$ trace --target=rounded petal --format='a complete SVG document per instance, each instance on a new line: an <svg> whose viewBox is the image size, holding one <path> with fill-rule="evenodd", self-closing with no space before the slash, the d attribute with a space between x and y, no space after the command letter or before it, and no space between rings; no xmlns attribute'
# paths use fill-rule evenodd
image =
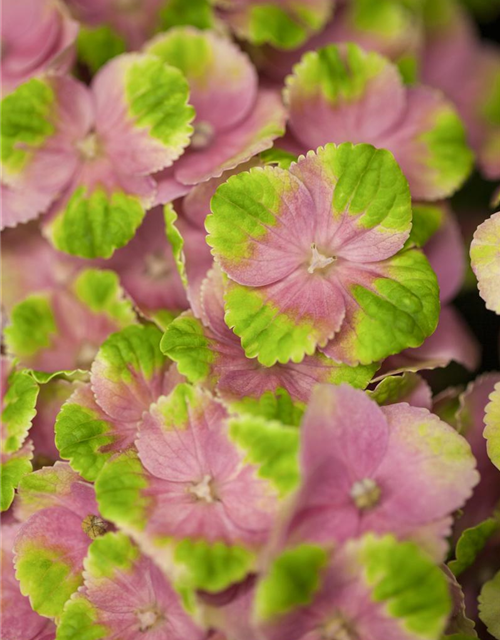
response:
<svg viewBox="0 0 500 640"><path fill-rule="evenodd" d="M3 5L1 38L3 45L3 51L1 68L2 82L2 94L10 91L33 76L38 75L49 69L61 72L67 71L72 61L72 53L71 48L76 39L79 25L76 21L72 20L63 4L51 2L50 0L7 0Z"/></svg>
<svg viewBox="0 0 500 640"><path fill-rule="evenodd" d="M233 42L210 31L202 31L188 27L172 29L149 42L145 50L149 54L156 56L163 62L179 69L188 80L190 91L190 101L196 111L195 132L197 123L208 123L216 134L232 129L248 116L256 100L257 94L257 74L248 57Z"/></svg>
<svg viewBox="0 0 500 640"><path fill-rule="evenodd" d="M475 232L470 251L471 263L472 268L478 280L478 284L480 295L486 303L487 308L499 314L500 314L499 284L500 280L500 212L494 214L477 228Z"/></svg>
<svg viewBox="0 0 500 640"><path fill-rule="evenodd" d="M187 145L192 131L190 123L194 116L193 108L187 104L189 89L184 77L178 70L163 64L153 56L134 54L125 54L113 59L96 76L92 85L96 106L96 132L107 156L121 174L150 174L169 166L180 156Z"/></svg>
<svg viewBox="0 0 500 640"><path fill-rule="evenodd" d="M239 165L248 161L255 155L271 147L275 139L283 135L285 128L286 112L280 97L274 90L260 89L250 114L233 128L216 134L211 142L199 149L193 144L175 166L175 175L177 180L184 184L197 184L215 177L219 177L225 171L233 169Z"/></svg>

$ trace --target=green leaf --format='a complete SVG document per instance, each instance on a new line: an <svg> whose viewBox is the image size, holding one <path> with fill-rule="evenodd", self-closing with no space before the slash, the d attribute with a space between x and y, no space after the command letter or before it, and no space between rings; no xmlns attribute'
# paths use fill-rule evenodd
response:
<svg viewBox="0 0 500 640"><path fill-rule="evenodd" d="M184 245L184 241L182 236L175 225L175 223L178 217L176 212L171 203L164 206L164 216L166 231L166 235L170 243L177 268L183 284L187 289L188 283L185 264L185 258L183 249Z"/></svg>
<svg viewBox="0 0 500 640"><path fill-rule="evenodd" d="M40 350L50 347L57 330L53 311L48 297L44 295L32 294L13 307L11 314L10 323L6 328L4 334L7 347L11 353L22 358L27 358L34 355Z"/></svg>
<svg viewBox="0 0 500 640"><path fill-rule="evenodd" d="M420 637L431 640L438 637L443 631L452 607L447 580L440 568L413 542L399 542L393 536L376 537L370 534L364 538L360 558L365 568L367 581L373 587L372 598L375 602L384 603L386 611L394 618L400 619L407 631Z"/></svg>
<svg viewBox="0 0 500 640"><path fill-rule="evenodd" d="M259 154L259 157L262 162L267 165L275 165L283 169L289 169L291 164L297 161L297 156L293 154L277 147L273 147L264 151Z"/></svg>
<svg viewBox="0 0 500 640"><path fill-rule="evenodd" d="M41 615L48 617L55 617L60 615L66 602L82 583L82 575L72 573L71 563L53 547L45 548L38 544L31 544L25 543L16 561L16 577L20 583L21 593L30 595L30 602L33 609Z"/></svg>
<svg viewBox="0 0 500 640"><path fill-rule="evenodd" d="M69 461L72 468L80 473L82 477L89 481L95 481L99 472L108 458L114 453L110 450L105 452L106 445L112 445L115 440L112 434L112 424L104 419L96 412L87 407L72 402L71 398L62 407L56 419L55 426L55 442L62 458Z"/></svg>
<svg viewBox="0 0 500 640"><path fill-rule="evenodd" d="M204 328L201 322L193 316L191 312L186 312L169 324L161 340L160 347L163 353L176 362L179 372L187 378L189 382L196 383L204 381L208 378L211 370L211 365L215 358L215 354L210 348L211 341L205 336Z"/></svg>
<svg viewBox="0 0 500 640"><path fill-rule="evenodd" d="M19 450L26 438L36 412L35 408L39 391L39 387L33 379L26 371L13 369L8 377L3 399L3 409L1 417L2 425L2 435L1 450L2 454L11 454ZM2 366L7 365L4 360Z"/></svg>
<svg viewBox="0 0 500 640"><path fill-rule="evenodd" d="M92 269L87 269L80 272L73 284L73 289L78 299L96 314L104 314L123 327L136 321L136 316L131 302L125 295L116 272L108 270Z"/></svg>
<svg viewBox="0 0 500 640"><path fill-rule="evenodd" d="M142 491L148 487L146 475L137 454L133 451L127 451L107 461L97 478L95 484L96 496L102 516L120 526L125 526L135 529L143 529L147 521L147 510L151 500Z"/></svg>
<svg viewBox="0 0 500 640"><path fill-rule="evenodd" d="M438 112L433 115L434 125L431 130L420 136L420 141L427 146L429 155L427 163L429 168L434 170L441 192L449 196L459 189L471 172L474 164L474 156L471 150L467 145L466 130L459 116L452 105L444 104Z"/></svg>
<svg viewBox="0 0 500 640"><path fill-rule="evenodd" d="M490 401L485 410L485 428L483 434L487 442L487 452L493 464L500 470L500 383L496 383L494 390L489 397Z"/></svg>
<svg viewBox="0 0 500 640"><path fill-rule="evenodd" d="M80 27L77 39L77 49L78 59L89 68L90 72L94 74L108 61L126 51L126 47L125 40L115 31L109 25L101 25L94 27L90 27L80 24Z"/></svg>
<svg viewBox="0 0 500 640"><path fill-rule="evenodd" d="M102 378L115 382L121 381L127 384L133 385L136 378L142 377L146 380L150 380L156 372L161 371L167 361L160 349L161 332L153 325L131 325L109 336L102 344L96 357L94 368L96 368L95 385L99 384L97 378Z"/></svg>
<svg viewBox="0 0 500 640"><path fill-rule="evenodd" d="M96 188L93 192L88 193L85 187L81 186L74 191L64 210L60 212L53 222L50 231L52 240L56 248L67 253L84 258L110 258L116 249L124 246L131 240L142 221L145 213L144 209L138 198L120 191L116 191L110 194L100 187Z"/></svg>
<svg viewBox="0 0 500 640"><path fill-rule="evenodd" d="M183 539L176 547L174 554L174 561L183 565L184 573L182 583L194 589L200 589L212 593L217 593L236 583L240 582L245 578L254 562L254 555L244 547L234 546L229 546L221 542L210 543L204 540Z"/></svg>
<svg viewBox="0 0 500 640"><path fill-rule="evenodd" d="M9 459L1 463L0 469L1 491L1 498L0 511L5 511L10 507L14 498L15 490L18 486L22 478L32 471L32 466L31 462L32 456L32 449L25 447L11 456Z"/></svg>
<svg viewBox="0 0 500 640"><path fill-rule="evenodd" d="M122 572L128 572L139 557L139 550L126 535L120 532L111 532L95 539L90 546L84 563L89 579L111 578L114 574Z"/></svg>
<svg viewBox="0 0 500 640"><path fill-rule="evenodd" d="M172 27L181 26L193 26L199 29L208 29L212 28L214 21L213 9L210 0L191 0L187 2L184 0L168 0L166 4L160 9L160 31L166 31Z"/></svg>
<svg viewBox="0 0 500 640"><path fill-rule="evenodd" d="M256 612L260 619L265 620L286 613L296 607L310 604L320 585L321 570L325 567L328 557L326 552L318 546L303 544L282 553L272 564L266 576L259 582L255 597Z"/></svg>
<svg viewBox="0 0 500 640"><path fill-rule="evenodd" d="M287 391L284 389L278 388L275 392L267 391L259 398L245 397L237 401L231 403L231 409L237 413L250 415L263 418L269 421L277 421L284 425L297 427L300 425L305 408L304 404L300 402L294 402Z"/></svg>
<svg viewBox="0 0 500 640"><path fill-rule="evenodd" d="M14 91L3 99L1 105L2 116L1 123L1 159L4 170L13 173L20 172L30 157L30 152L40 147L50 135L54 134L54 126L48 121L55 98L53 90L47 82L34 78L20 86Z"/></svg>
<svg viewBox="0 0 500 640"><path fill-rule="evenodd" d="M422 378L417 374L410 372L404 372L402 375L388 376L381 381L374 390L367 392L370 397L380 405L392 404L404 401L407 396L422 382Z"/></svg>
<svg viewBox="0 0 500 640"><path fill-rule="evenodd" d="M490 634L495 638L500 639L500 609L499 605L500 599L500 570L494 577L483 585L479 598L479 616L486 626Z"/></svg>
<svg viewBox="0 0 500 640"><path fill-rule="evenodd" d="M431 204L418 204L413 206L412 229L405 247L423 247L440 228L444 220L444 212L442 208L437 205Z"/></svg>
<svg viewBox="0 0 500 640"><path fill-rule="evenodd" d="M268 2L262 2L258 4L251 4L248 9L248 15L245 26L239 30L255 45L269 44L279 49L294 49L300 46L313 31L320 29L325 23L329 15L329 8L326 2L323 6L313 7L305 1L284 3L284 7Z"/></svg>
<svg viewBox="0 0 500 640"><path fill-rule="evenodd" d="M126 84L126 93L130 111L135 120L135 127L149 127L149 135L159 140L167 147L172 148L174 159L181 155L182 151L188 144L193 130L191 123L195 116L194 108L188 104L189 86L183 74L177 68L165 64L154 56L144 55L137 59L127 71Z"/></svg>
<svg viewBox="0 0 500 640"><path fill-rule="evenodd" d="M76 381L88 381L89 376L89 372L81 369L69 370L62 370L54 372L45 372L32 369L25 369L25 371L37 384L44 385L49 383L54 380L65 380L69 382Z"/></svg>
<svg viewBox="0 0 500 640"><path fill-rule="evenodd" d="M500 529L500 524L497 519L490 518L474 526L463 531L457 543L455 551L455 559L449 562L448 566L455 576L459 576L464 571L473 564L477 556L482 550L491 536Z"/></svg>
<svg viewBox="0 0 500 640"><path fill-rule="evenodd" d="M56 640L100 640L107 637L108 631L106 627L97 623L97 612L88 600L81 595L77 594L67 601L57 629Z"/></svg>
<svg viewBox="0 0 500 640"><path fill-rule="evenodd" d="M278 490L281 496L288 494L297 487L300 478L298 454L300 433L296 427L286 426L279 422L266 420L260 417L252 416L243 416L229 420L229 427L230 438L245 452L245 461L258 467L257 475L271 482Z"/></svg>
<svg viewBox="0 0 500 640"><path fill-rule="evenodd" d="M381 360L389 355L400 352L409 347L418 347L436 329L440 308L437 278L425 256L419 250L409 250L401 252L386 262L386 276L374 279L369 289L355 284L349 289L358 306L353 322L354 330L341 346L347 358L352 357L354 362L368 363Z"/></svg>

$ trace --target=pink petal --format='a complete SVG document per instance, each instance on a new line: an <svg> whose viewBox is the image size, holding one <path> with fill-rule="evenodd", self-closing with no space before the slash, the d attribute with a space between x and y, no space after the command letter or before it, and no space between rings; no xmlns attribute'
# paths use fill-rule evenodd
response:
<svg viewBox="0 0 500 640"><path fill-rule="evenodd" d="M195 150L191 146L175 165L175 176L177 180L186 185L193 185L221 175L225 171L232 169L248 160L258 153L271 147L274 139L278 137L283 133L285 118L285 111L280 98L274 91L261 90L249 115L233 127L216 134L212 142L205 149Z"/></svg>
<svg viewBox="0 0 500 640"><path fill-rule="evenodd" d="M462 285L465 273L465 246L455 214L451 211L445 209L445 218L442 226L424 247L424 252L437 276L440 289L440 298L442 303L450 302L458 293Z"/></svg>
<svg viewBox="0 0 500 640"><path fill-rule="evenodd" d="M53 640L55 636L56 625L50 620L41 616L32 610L28 597L21 594L19 583L16 579L13 561L13 550L14 540L20 528L20 523L7 524L3 522L2 527L2 546L1 555L2 573L1 580L2 600L1 623L4 630L8 629L9 640L49 640Z"/></svg>
<svg viewBox="0 0 500 640"><path fill-rule="evenodd" d="M6 0L2 8L2 29L1 38L3 45L3 52L1 69L2 79L2 93L10 91L23 82L49 68L56 68L60 73L68 70L72 60L71 48L75 41L78 31L78 24L71 19L63 6L46 0Z"/></svg>

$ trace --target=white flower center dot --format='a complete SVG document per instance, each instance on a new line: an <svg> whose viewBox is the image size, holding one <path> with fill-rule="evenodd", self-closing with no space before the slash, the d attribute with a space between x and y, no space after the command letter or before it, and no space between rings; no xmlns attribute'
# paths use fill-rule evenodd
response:
<svg viewBox="0 0 500 640"><path fill-rule="evenodd" d="M167 276L170 272L170 268L162 252L156 252L146 255L145 260L145 271L147 276L153 280L161 280Z"/></svg>
<svg viewBox="0 0 500 640"><path fill-rule="evenodd" d="M194 123L194 131L191 140L191 146L195 149L203 149L207 147L212 142L214 135L214 129L212 125L208 122L204 121Z"/></svg>
<svg viewBox="0 0 500 640"><path fill-rule="evenodd" d="M150 610L137 611L136 614L139 624L139 631L144 632L150 630L158 622L161 617L158 612L153 609L148 609Z"/></svg>
<svg viewBox="0 0 500 640"><path fill-rule="evenodd" d="M354 632L349 624L340 616L336 616L325 624L321 630L320 636L321 640L358 640L358 635Z"/></svg>
<svg viewBox="0 0 500 640"><path fill-rule="evenodd" d="M381 492L380 488L374 480L370 478L365 478L354 483L351 488L350 495L358 509L363 510L367 510L376 506L380 500Z"/></svg>
<svg viewBox="0 0 500 640"><path fill-rule="evenodd" d="M311 246L311 257L308 269L308 273L313 274L317 269L322 269L326 267L335 261L335 257L329 257L325 256L319 252L317 248L315 242Z"/></svg>
<svg viewBox="0 0 500 640"><path fill-rule="evenodd" d="M217 497L213 489L211 476L205 475L200 482L189 487L188 491L194 495L198 500L204 501L208 503L212 503L216 501Z"/></svg>
<svg viewBox="0 0 500 640"><path fill-rule="evenodd" d="M77 147L79 151L85 160L92 160L96 158L98 154L99 148L97 137L94 132L89 134L82 140L77 143Z"/></svg>
<svg viewBox="0 0 500 640"><path fill-rule="evenodd" d="M84 369L89 368L98 352L99 348L94 344L90 342L85 340L81 345L76 356L76 361L75 363L78 368Z"/></svg>

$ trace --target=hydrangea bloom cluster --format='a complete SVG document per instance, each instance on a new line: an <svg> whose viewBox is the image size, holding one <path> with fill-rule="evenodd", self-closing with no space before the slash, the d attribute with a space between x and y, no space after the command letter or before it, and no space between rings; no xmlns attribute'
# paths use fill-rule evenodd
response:
<svg viewBox="0 0 500 640"><path fill-rule="evenodd" d="M500 139L500 48L486 37L484 2L473 0L4 0L2 9L1 226L2 261L1 448L1 638L11 640L500 640L500 355L498 351L500 300ZM500 16L497 0L490 1L487 17Z"/></svg>

